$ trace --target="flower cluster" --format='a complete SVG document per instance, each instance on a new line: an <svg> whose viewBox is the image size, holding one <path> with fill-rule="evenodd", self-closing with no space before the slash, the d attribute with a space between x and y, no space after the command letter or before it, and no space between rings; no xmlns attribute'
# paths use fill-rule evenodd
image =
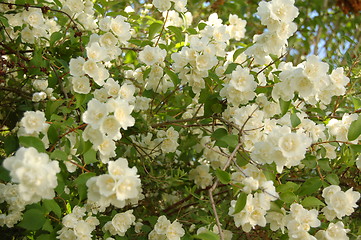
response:
<svg viewBox="0 0 361 240"><path fill-rule="evenodd" d="M226 55L225 48L226 44L231 38L230 32L236 25L241 33L236 32L231 35L238 38L238 35L242 36L242 32L244 31L245 22L240 19L230 16L232 19L232 28L227 28L227 26L222 24L222 20L218 18L218 15L214 13L209 18L204 29L198 34L189 36L189 47L187 46L183 47L180 51L172 54L171 57L174 62L172 67L177 74L178 72L183 84L188 84L191 86L194 93L199 93L205 86L204 78L208 76L208 71L218 63L217 57L225 57ZM224 73L219 72L220 74Z"/></svg>
<svg viewBox="0 0 361 240"><path fill-rule="evenodd" d="M135 216L131 213L133 213L133 210L128 210L127 212L121 213L116 214L111 221L107 222L103 227L105 231L110 231L111 235L115 235L124 236L126 232L131 226L131 225L135 224Z"/></svg>
<svg viewBox="0 0 361 240"><path fill-rule="evenodd" d="M17 150L15 155L4 160L3 164L6 169L10 171L10 175L14 183L19 183L19 194L22 200L26 201L28 204L37 202L43 199L50 199L55 196L54 189L58 185L56 174L60 172L58 161L51 161L46 153L39 153L34 147L26 148L22 147Z"/></svg>
<svg viewBox="0 0 361 240"><path fill-rule="evenodd" d="M130 168L128 166L128 161L124 158L120 158L115 161L110 161L108 164L108 174L103 174L89 179L86 184L88 188L88 201L95 202L103 208L108 206L111 204L119 208L123 208L126 204L135 204L143 197L141 193L141 182L137 173L136 167Z"/></svg>
<svg viewBox="0 0 361 240"><path fill-rule="evenodd" d="M24 43L28 43L32 44L37 43L41 45L48 45L49 43L48 41L44 41L41 39L49 39L52 33L60 31L60 27L54 19L45 18L40 8L30 8L29 10L14 14L13 13L5 14L5 16L8 20L10 27L7 28L8 35L4 35L14 40L17 36L21 35L21 39ZM24 25L26 26L20 32L16 31L14 33L14 28Z"/></svg>
<svg viewBox="0 0 361 240"><path fill-rule="evenodd" d="M181 224L176 220L172 223L163 215L158 218L156 225L155 223L155 225L153 230L149 233L148 238L150 240L156 240L160 239L169 240L180 240L181 238L185 233L184 229L182 228L182 224Z"/></svg>
<svg viewBox="0 0 361 240"><path fill-rule="evenodd" d="M189 178L190 180L194 180L195 184L203 189L204 189L212 184L212 176L209 172L209 166L207 165L200 165L193 169L189 172Z"/></svg>
<svg viewBox="0 0 361 240"><path fill-rule="evenodd" d="M63 217L62 223L64 227L56 233L60 234L56 238L62 240L75 239L85 239L89 240L92 239L92 232L100 223L98 219L90 214L86 215L86 209L82 207L75 206L72 211L72 212Z"/></svg>
<svg viewBox="0 0 361 240"><path fill-rule="evenodd" d="M300 239L315 239L307 232L312 228L319 227L321 224L320 220L316 217L318 217L318 212L316 209L308 210L304 208L303 207L303 206L297 203L293 203L290 208L290 214L286 216L286 226L289 232L288 231L289 238L293 240Z"/></svg>
<svg viewBox="0 0 361 240"><path fill-rule="evenodd" d="M14 226L16 223L22 219L22 211L24 210L27 203L20 197L19 190L19 185L15 184L8 183L6 184L0 183L0 203L6 202L4 203L8 204L8 213L4 213L4 212L0 214L0 226L2 227L5 225L10 228Z"/></svg>
<svg viewBox="0 0 361 240"><path fill-rule="evenodd" d="M271 207L271 201L277 200L279 196L278 195L272 181L267 181L267 180L263 172L253 165L252 164L248 164L238 171L233 173L232 176L232 182L235 184L240 184L243 186L242 191L247 194L247 200L246 205L243 210L237 213L234 213L236 204L235 200L231 200L231 204L228 215L233 216L235 224L237 227L241 226L244 231L248 232L257 225L261 226L265 226L267 221L265 216L267 212ZM253 194L251 193L259 189L263 192L256 192Z"/></svg>
<svg viewBox="0 0 361 240"><path fill-rule="evenodd" d="M276 102L280 98L285 101L289 101L294 97L294 93L298 93L298 95L308 103L313 104L320 102L325 105L329 104L333 96L339 96L345 94L345 87L350 80L344 75L343 68L334 69L331 74L328 74L329 65L323 62L315 55L309 55L306 60L295 67L288 63L278 67L282 72L278 75L281 81L274 86L272 93L272 97Z"/></svg>
<svg viewBox="0 0 361 240"><path fill-rule="evenodd" d="M257 142L254 146L254 148L251 154L252 159L258 163L262 164L275 162L278 171L280 174L285 166L289 168L293 166L299 165L301 161L305 156L307 148L310 147L312 141L305 133L301 132L292 132L289 126L281 126L283 127L276 126L272 130L268 135L264 141Z"/></svg>
<svg viewBox="0 0 361 240"><path fill-rule="evenodd" d="M345 192L344 193L338 185L332 185L327 187L323 189L322 195L325 199L327 206L322 209L322 211L328 221L332 221L336 217L341 220L345 216L349 216L354 212L354 208L358 208L356 203L360 198L360 193L352 190L352 187Z"/></svg>
<svg viewBox="0 0 361 240"><path fill-rule="evenodd" d="M95 150L99 150L101 159L104 162L108 162L110 157L115 157L115 144L114 140L119 140L122 136L120 132L121 128L125 130L129 127L133 126L136 120L131 116L134 106L129 104L128 100L118 97L116 98L110 98L104 103L94 98L88 102L88 107L83 116L83 121L88 124L88 125L84 131L83 136L84 140L88 140L92 143Z"/></svg>
<svg viewBox="0 0 361 240"><path fill-rule="evenodd" d="M267 26L268 30L260 35L254 35L253 40L254 44L245 51L246 55L254 57L255 63L262 65L271 62L270 54L281 56L284 51L287 44L287 39L294 34L297 29L296 23L291 22L299 15L298 9L294 5L294 0L273 0L269 2L264 1L260 1L257 13L260 16L262 24Z"/></svg>

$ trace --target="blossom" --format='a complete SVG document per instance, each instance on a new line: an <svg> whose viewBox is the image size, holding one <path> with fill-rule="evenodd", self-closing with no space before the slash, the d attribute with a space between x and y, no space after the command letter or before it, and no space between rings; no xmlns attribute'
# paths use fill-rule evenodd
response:
<svg viewBox="0 0 361 240"><path fill-rule="evenodd" d="M146 64L146 65L150 66L156 63L161 63L163 62L166 55L166 50L162 49L161 50L158 46L156 47L152 47L148 45L144 47L144 48L139 54L139 60Z"/></svg>
<svg viewBox="0 0 361 240"><path fill-rule="evenodd" d="M94 128L99 128L102 123L104 119L107 115L108 114L107 109L104 103L102 103L95 99L91 99L88 103L87 105L87 109L84 113L82 117L83 121L88 124L92 126Z"/></svg>
<svg viewBox="0 0 361 240"><path fill-rule="evenodd" d="M343 222L340 221L336 223L330 223L327 229L325 230L319 230L315 235L315 237L319 240L348 240L347 234L350 230L349 229L345 229L344 226Z"/></svg>
<svg viewBox="0 0 361 240"><path fill-rule="evenodd" d="M158 10L164 12L162 11L166 11L170 9L171 5L171 1L169 0L153 0L152 3Z"/></svg>
<svg viewBox="0 0 361 240"><path fill-rule="evenodd" d="M9 171L13 182L19 183L19 196L25 201L29 203L34 203L39 201L42 199L50 199L55 196L54 189L58 185L56 174L60 172L58 161L51 161L46 153L39 153L34 147L26 148L22 147L17 150L15 155L4 160L3 165Z"/></svg>
<svg viewBox="0 0 361 240"><path fill-rule="evenodd" d="M81 57L77 57L79 58L72 58L69 63L70 74L74 76L81 76L85 74L85 72L83 70L83 64L85 63L85 59Z"/></svg>
<svg viewBox="0 0 361 240"><path fill-rule="evenodd" d="M121 213L116 214L111 221L112 222L109 222L104 226L105 230L111 231L109 232L113 235L115 235L124 236L126 232L135 222L135 216L131 213L133 213L133 210L128 210L128 211Z"/></svg>
<svg viewBox="0 0 361 240"><path fill-rule="evenodd" d="M49 125L49 124L46 123L45 115L43 112L39 111L28 111L26 112L25 112L23 117L20 122L20 128L21 126L24 130L26 134L38 134L41 132L45 131Z"/></svg>
<svg viewBox="0 0 361 240"><path fill-rule="evenodd" d="M195 181L195 184L204 189L208 186L212 184L212 176L209 172L209 166L207 165L200 165L193 169L189 172L189 177L190 179Z"/></svg>
<svg viewBox="0 0 361 240"><path fill-rule="evenodd" d="M120 15L119 14L116 18L112 18L109 26L112 31L118 38L120 42L125 43L129 40L131 36L130 29L130 24L126 22L124 17Z"/></svg>
<svg viewBox="0 0 361 240"><path fill-rule="evenodd" d="M82 94L87 94L89 93L91 89L89 79L85 76L79 76L77 77L72 77L71 79L73 87L74 92Z"/></svg>
<svg viewBox="0 0 361 240"><path fill-rule="evenodd" d="M352 187L345 192L343 192L339 186L335 185L330 186L325 188L322 195L325 199L327 206L322 209L325 215L327 220L332 221L336 216L338 219L342 219L342 217L351 215L354 211L354 208L358 208L356 203L360 197L360 193L352 190Z"/></svg>

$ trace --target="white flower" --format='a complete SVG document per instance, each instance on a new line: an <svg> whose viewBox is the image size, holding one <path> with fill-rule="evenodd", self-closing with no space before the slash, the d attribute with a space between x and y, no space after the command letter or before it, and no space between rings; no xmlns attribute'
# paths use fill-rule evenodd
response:
<svg viewBox="0 0 361 240"><path fill-rule="evenodd" d="M83 0L66 0L63 6L69 8L69 9L73 14L80 13L84 10L85 6Z"/></svg>
<svg viewBox="0 0 361 240"><path fill-rule="evenodd" d="M119 178L115 187L116 196L118 200L123 200L135 198L137 197L139 193L138 188L139 188L141 184L140 180L138 176L123 176Z"/></svg>
<svg viewBox="0 0 361 240"><path fill-rule="evenodd" d="M43 80L37 79L38 80L34 80L33 85L36 90L43 91L48 87L48 82L47 80Z"/></svg>
<svg viewBox="0 0 361 240"><path fill-rule="evenodd" d="M323 190L323 194L322 195L325 199L327 206L324 208L322 210L329 221L333 220L336 217L342 220L342 217L351 215L354 211L354 208L358 208L356 203L360 197L360 193L352 190L352 187L345 192L341 191L340 187L336 185L331 185Z"/></svg>
<svg viewBox="0 0 361 240"><path fill-rule="evenodd" d="M107 116L108 112L105 104L100 102L99 101L95 99L91 99L88 103L87 108L82 117L83 121L88 124L92 126L94 128L98 129L106 116Z"/></svg>
<svg viewBox="0 0 361 240"><path fill-rule="evenodd" d="M347 235L347 234L350 230L349 229L345 229L344 226L343 222L340 221L336 223L330 223L330 224L326 230L321 230L316 233L315 236L318 240L347 240L349 239Z"/></svg>
<svg viewBox="0 0 361 240"><path fill-rule="evenodd" d="M31 8L27 10L29 11L23 11L23 18L24 22L35 28L40 28L44 27L44 20L43 15L41 9L37 8Z"/></svg>
<svg viewBox="0 0 361 240"><path fill-rule="evenodd" d="M289 158L298 158L302 159L306 153L306 149L311 143L310 139L305 136L307 135L295 133L287 133L279 138L278 145L278 146L282 153L284 157Z"/></svg>
<svg viewBox="0 0 361 240"><path fill-rule="evenodd" d="M130 24L126 22L125 21L125 17L119 15L115 18L112 18L110 22L110 28L112 31L118 38L120 42L125 43L131 38Z"/></svg>
<svg viewBox="0 0 361 240"><path fill-rule="evenodd" d="M185 233L184 229L182 228L182 224L176 221L173 222L173 223L168 226L166 231L166 235L168 239L169 240L180 240L180 239Z"/></svg>
<svg viewBox="0 0 361 240"><path fill-rule="evenodd" d="M107 57L107 52L105 48L100 46L98 42L94 42L89 45L91 46L87 46L86 49L88 58L91 59L96 62L102 61L106 59Z"/></svg>
<svg viewBox="0 0 361 240"><path fill-rule="evenodd" d="M32 101L35 102L39 102L46 99L47 95L45 92L35 92L32 97Z"/></svg>
<svg viewBox="0 0 361 240"><path fill-rule="evenodd" d="M89 93L91 89L89 79L85 76L76 76L71 78L72 83L74 92L82 94L87 94Z"/></svg>
<svg viewBox="0 0 361 240"><path fill-rule="evenodd" d="M162 49L161 50L158 46L156 47L152 47L148 45L146 46L145 46L143 50L139 53L139 57L140 61L141 61L147 65L150 66L156 63L161 63L163 62L166 55L166 50Z"/></svg>
<svg viewBox="0 0 361 240"><path fill-rule="evenodd" d="M108 100L108 103L113 103L115 104L111 107L114 109L114 115L115 117L118 121L121 126L124 130L127 130L127 128L132 126L135 124L135 120L131 115L132 112L134 108L134 106L129 105L127 101L120 99L110 102Z"/></svg>
<svg viewBox="0 0 361 240"><path fill-rule="evenodd" d="M104 196L107 197L108 197L114 194L114 190L116 182L116 181L111 175L107 174L103 174L103 175L98 176L96 183L96 184L99 188L99 193Z"/></svg>
<svg viewBox="0 0 361 240"><path fill-rule="evenodd" d="M157 234L166 234L168 226L170 226L171 222L163 215L159 217L156 224L155 223L154 230L155 230Z"/></svg>
<svg viewBox="0 0 361 240"><path fill-rule="evenodd" d="M189 172L189 176L190 180L194 180L196 185L197 185L203 189L204 189L212 184L212 176L209 172L209 166L207 165L200 165L193 169Z"/></svg>
<svg viewBox="0 0 361 240"><path fill-rule="evenodd" d="M72 58L69 63L70 74L74 76L82 76L86 73L83 70L83 64L85 63L85 59L81 57L77 57L79 58Z"/></svg>
<svg viewBox="0 0 361 240"><path fill-rule="evenodd" d="M51 161L46 153L39 153L34 147L27 148L21 147L14 156L5 159L3 163L4 167L9 170L13 182L19 183L19 193L22 199L30 203L34 203L39 201L42 199L50 199L55 196L54 189L57 185L57 179L56 174L60 172L60 169L57 161Z"/></svg>
<svg viewBox="0 0 361 240"><path fill-rule="evenodd" d="M91 239L91 232L92 232L94 228L89 224L85 221L84 220L80 220L76 222L77 223L73 226L74 228L74 233L77 237L77 239Z"/></svg>
<svg viewBox="0 0 361 240"><path fill-rule="evenodd" d="M119 236L124 236L126 232L131 226L135 221L135 216L131 213L133 213L133 210L129 210L123 213L119 213L114 216L111 222L114 228Z"/></svg>
<svg viewBox="0 0 361 240"><path fill-rule="evenodd" d="M153 0L152 3L158 10L164 12L162 11L166 11L170 9L171 5L171 1L169 0Z"/></svg>
<svg viewBox="0 0 361 240"><path fill-rule="evenodd" d="M100 126L100 131L108 137L114 140L119 140L121 137L120 128L121 126L118 120L113 116L107 116L102 122Z"/></svg>
<svg viewBox="0 0 361 240"><path fill-rule="evenodd" d="M20 128L21 126L24 130L26 134L38 134L43 131L46 130L49 125L49 124L46 123L45 115L43 112L37 111L36 112L32 111L28 111L26 112L25 112L23 117L20 122Z"/></svg>
<svg viewBox="0 0 361 240"><path fill-rule="evenodd" d="M110 32L108 32L104 34L99 38L99 43L100 43L102 47L110 48L115 47L118 42L118 39Z"/></svg>

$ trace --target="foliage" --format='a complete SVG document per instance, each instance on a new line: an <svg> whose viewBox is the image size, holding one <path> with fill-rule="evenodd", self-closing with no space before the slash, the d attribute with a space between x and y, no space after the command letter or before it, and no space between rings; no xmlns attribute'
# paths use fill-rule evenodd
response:
<svg viewBox="0 0 361 240"><path fill-rule="evenodd" d="M14 0L9 2L0 1L0 90L1 107L0 226L4 239L171 239L312 239L313 235L318 239L332 239L332 230L344 239L355 238L361 233L360 210L357 204L360 197L361 146L360 47L360 18L351 14L346 15L331 1L297 1L275 0L269 2L249 1L172 1L154 0L153 5L138 1L75 0L35 1Z"/></svg>

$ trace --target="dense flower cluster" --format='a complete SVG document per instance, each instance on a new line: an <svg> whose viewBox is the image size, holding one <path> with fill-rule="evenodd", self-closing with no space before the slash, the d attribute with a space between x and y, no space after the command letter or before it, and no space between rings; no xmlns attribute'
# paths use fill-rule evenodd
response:
<svg viewBox="0 0 361 240"><path fill-rule="evenodd" d="M160 240L158 239L165 240L180 240L181 238L185 233L184 229L182 228L182 224L177 221L177 220L171 223L164 215L163 215L158 218L156 225L155 223L155 225L153 230L149 233L148 238L150 240Z"/></svg>
<svg viewBox="0 0 361 240"><path fill-rule="evenodd" d="M124 236L126 232L131 226L131 225L135 224L135 216L132 214L133 210L128 210L127 212L121 213L116 214L113 218L112 221L106 223L103 228L111 233L111 235L115 235Z"/></svg>
<svg viewBox="0 0 361 240"><path fill-rule="evenodd" d="M6 184L0 183L0 203L4 203L8 204L8 212L6 213L1 213L0 216L0 226L2 227L5 225L10 228L14 226L16 223L22 219L22 212L25 208L27 202L23 200L20 196L19 191L19 185L15 184L8 183Z"/></svg>
<svg viewBox="0 0 361 240"><path fill-rule="evenodd" d="M26 148L22 147L17 150L15 155L4 160L3 164L6 169L10 171L10 175L14 183L19 183L19 194L21 199L28 203L34 203L39 201L42 199L50 199L55 196L54 189L58 185L56 174L60 172L58 161L51 161L46 153L39 153L34 147Z"/></svg>
<svg viewBox="0 0 361 240"><path fill-rule="evenodd" d="M115 161L110 161L108 164L108 174L103 174L89 179L86 184L88 188L88 200L91 202L96 202L99 206L103 207L107 207L111 204L119 208L123 208L126 204L137 204L138 200L142 198L141 189L141 182L137 173L136 167L130 168L128 166L128 161L124 158L120 158Z"/></svg>
<svg viewBox="0 0 361 240"><path fill-rule="evenodd" d="M72 212L63 217L62 223L64 227L56 233L58 233L57 239L63 240L74 239L92 239L92 233L98 224L99 226L99 221L96 217L86 214L86 209L82 207L75 206L72 211Z"/></svg>
<svg viewBox="0 0 361 240"><path fill-rule="evenodd" d="M323 212L327 220L332 221L336 217L341 220L345 216L349 216L354 212L354 208L358 208L356 203L360 198L360 193L352 190L352 187L345 192L344 193L338 185L332 185L323 189L322 195L325 199L327 206L322 209L322 213Z"/></svg>
<svg viewBox="0 0 361 240"><path fill-rule="evenodd" d="M351 125L360 118L357 108L361 103L354 99L355 110L339 114L341 101L333 106L333 97L345 95L351 78L343 68L331 66L318 56L310 54L295 64L283 61L283 54L287 53L288 39L298 30L294 20L300 14L293 0L260 1L256 14L266 30L249 41L241 41L245 36L247 22L237 15L230 14L227 20L215 13L192 28L193 19L204 16L193 16L186 8L187 0L153 0L151 4L143 4L141 11L133 3L120 12L111 12L120 4L107 1L75 0L60 0L47 4L53 8L16 4L0 4L4 33L0 38L10 45L16 42L25 47L24 62L30 62L28 68L18 64L21 69L8 73L15 79L29 80L32 94L26 95L34 105L34 111L26 111L12 132L4 127L4 132L14 133L14 137L4 137L6 158L2 163L16 185L0 183L0 202L7 210L0 209L0 226L14 227L22 218L28 204L42 208L47 217L57 216L63 227L54 227L53 234L62 240L103 238L109 240L115 238L134 239L141 236L150 240L177 240L196 237L189 234L222 235L223 240L231 240L235 232L221 228L240 229L246 232L268 226L278 236L296 240L307 239L348 239L348 225L340 221L355 211L361 194L351 188L344 192L337 184L341 177L337 176L337 161L355 157L355 165L361 170L360 136L350 140ZM17 51L2 52L1 63L11 59L11 55L21 56ZM48 220L40 231L48 231L54 223ZM75 42L82 44L78 52L73 52ZM167 217L177 212L177 219L172 222ZM154 10L163 22L150 16ZM305 189L313 179L315 189ZM48 206L43 199L52 199L53 206ZM66 60L60 59L63 49L66 53ZM47 67L35 67L37 60ZM312 191L309 199L303 192ZM211 202L211 196L218 199L217 203ZM130 207L120 213L116 209ZM300 172L311 175L298 177ZM325 205L321 200L321 185ZM33 228L20 223L22 228ZM1 181L6 180L1 171ZM35 230L33 238L39 237ZM46 70L51 65L52 73ZM21 145L17 151L13 146ZM326 176L323 171L333 173Z"/></svg>

